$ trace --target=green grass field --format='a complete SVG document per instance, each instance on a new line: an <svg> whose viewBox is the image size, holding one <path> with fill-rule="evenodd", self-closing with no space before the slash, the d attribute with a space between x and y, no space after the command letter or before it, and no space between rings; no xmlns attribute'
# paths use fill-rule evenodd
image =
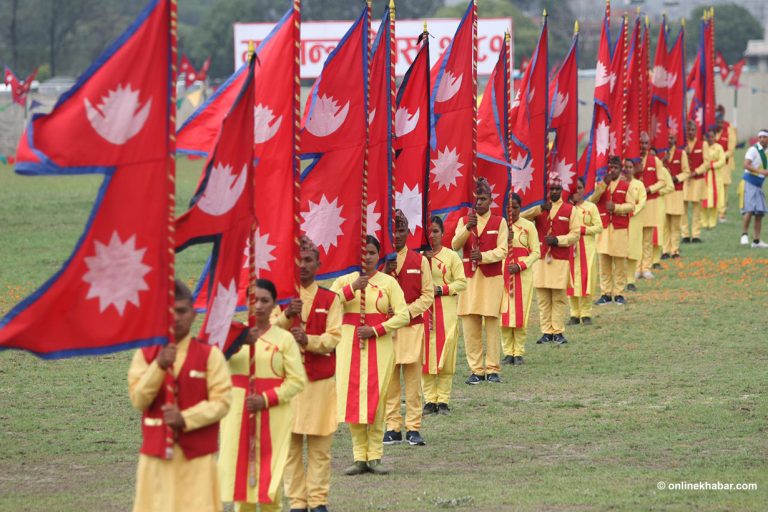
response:
<svg viewBox="0 0 768 512"><path fill-rule="evenodd" d="M569 345L561 347L537 346L537 313L533 311L525 366L503 369L503 385L464 386L468 366L460 353L450 417L425 417L422 429L427 447L386 447L384 462L394 470L388 477L344 477L341 470L352 461L348 429L342 424L335 438L330 509L341 511L376 510L400 511L459 510L765 510L768 499L768 402L765 391L768 350L768 252L739 247L740 223L733 184L728 222L703 235L705 244L683 246L683 259L665 265L654 281L641 281L628 306L595 308L595 326L568 329ZM45 362L22 352L0 351L0 511L131 510L140 435L138 413L129 406L125 377L131 353ZM17 177L8 166L0 169L0 315L50 277L68 256L88 214L100 180L93 177ZM660 490L657 483L696 482L757 483L757 490ZM194 188L202 161L179 164L179 210L183 210ZM178 257L179 276L193 282L207 255L205 246L187 250Z"/></svg>

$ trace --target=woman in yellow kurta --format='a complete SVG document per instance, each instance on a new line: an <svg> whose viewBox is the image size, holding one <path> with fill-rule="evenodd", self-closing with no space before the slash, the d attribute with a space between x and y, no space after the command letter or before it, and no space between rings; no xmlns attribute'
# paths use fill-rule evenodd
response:
<svg viewBox="0 0 768 512"><path fill-rule="evenodd" d="M578 177L576 193L571 195L571 199L577 212L581 217L581 236L578 243L572 247L571 258L571 266L572 286L568 290L570 313L569 325L575 325L581 323L587 325L591 324L592 300L592 292L595 280L597 255L596 248L596 236L603 231L601 219L596 205L584 199L584 181Z"/></svg>
<svg viewBox="0 0 768 512"><path fill-rule="evenodd" d="M429 311L429 330L423 367L422 384L424 396L424 414L448 414L453 377L455 373L458 339L457 295L466 288L467 283L461 259L456 252L441 245L444 232L443 220L439 217L432 217L429 227L429 238L431 249L429 256L434 286L434 302Z"/></svg>
<svg viewBox="0 0 768 512"><path fill-rule="evenodd" d="M339 295L344 311L341 341L336 350L336 377L339 421L349 423L353 446L354 463L344 471L348 476L371 472L385 475L388 471L382 468L385 397L394 368L393 331L408 324L410 319L403 292L394 278L376 269L380 256L380 244L374 237L368 236L363 261L363 274L356 272L338 278L330 288ZM361 290L365 291L365 325L361 325Z"/></svg>
<svg viewBox="0 0 768 512"><path fill-rule="evenodd" d="M229 413L221 423L219 471L223 502L235 502L236 512L255 511L258 502L261 511L277 511L282 509L282 480L290 444L292 421L291 399L305 386L306 376L299 348L292 334L276 326L270 325L270 318L276 302L276 289L270 281L258 279L255 286L253 313L255 317L255 325L246 338L246 342L227 351L232 354L229 361L233 387L233 402Z"/></svg>
<svg viewBox="0 0 768 512"><path fill-rule="evenodd" d="M637 216L646 207L647 195L643 182L635 177L643 170L637 163L632 169L633 174L629 173L629 167L622 166L622 179L629 183L629 188L627 196L632 199L634 206L634 210L630 216L628 232L629 243L628 246L628 258L626 271L627 275L627 282L626 289L629 291L638 291L635 284L640 261L642 257L643 227L642 223Z"/></svg>
<svg viewBox="0 0 768 512"><path fill-rule="evenodd" d="M537 229L534 223L520 216L521 198L517 193L511 193L508 205L509 237L508 252L504 269L504 279L505 291L502 302L501 327L502 343L505 356L502 363L518 365L522 364L525 351L526 332L533 293L533 277L532 266L540 257L540 246Z"/></svg>
<svg viewBox="0 0 768 512"><path fill-rule="evenodd" d="M709 168L705 176L706 186L706 191L702 201L702 225L704 228L711 229L717 225L718 217L718 210L721 204L724 192L721 177L721 170L726 164L726 155L725 151L721 145L715 141L715 131L711 129L706 132L707 147L705 149L707 153L705 160L709 162Z"/></svg>

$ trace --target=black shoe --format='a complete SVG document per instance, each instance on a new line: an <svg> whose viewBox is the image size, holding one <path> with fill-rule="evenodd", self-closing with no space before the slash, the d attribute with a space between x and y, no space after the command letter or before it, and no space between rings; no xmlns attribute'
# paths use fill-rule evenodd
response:
<svg viewBox="0 0 768 512"><path fill-rule="evenodd" d="M678 253L674 253L676 254L672 254L671 257L673 259L678 259L680 258L680 254Z"/></svg>
<svg viewBox="0 0 768 512"><path fill-rule="evenodd" d="M425 446L426 444L425 440L421 436L418 431L408 431L406 434L406 439L410 446Z"/></svg>
<svg viewBox="0 0 768 512"><path fill-rule="evenodd" d="M626 286L626 290L628 291L635 292L638 290L635 284L633 283L631 283Z"/></svg>
<svg viewBox="0 0 768 512"><path fill-rule="evenodd" d="M682 243L689 243L691 242L691 238L689 237L684 237L681 239Z"/></svg>
<svg viewBox="0 0 768 512"><path fill-rule="evenodd" d="M570 317L570 318L567 323L567 325L579 325L580 323L580 319L577 317Z"/></svg>
<svg viewBox="0 0 768 512"><path fill-rule="evenodd" d="M476 385L481 383L485 380L485 376L480 376L475 374L471 374L469 378L465 381L465 384L472 385Z"/></svg>
<svg viewBox="0 0 768 512"><path fill-rule="evenodd" d="M564 337L562 333L558 334L555 334L553 339L553 343L557 345L560 345L568 343L567 339Z"/></svg>
<svg viewBox="0 0 768 512"><path fill-rule="evenodd" d="M447 403L438 403L437 406L437 411L439 415L450 415L450 409Z"/></svg>
<svg viewBox="0 0 768 512"><path fill-rule="evenodd" d="M306 512L309 510L306 508L299 509L297 508L292 508L291 507L290 512ZM327 512L327 509L325 508L322 509L316 508L310 510L313 510L311 511L320 510L324 510Z"/></svg>
<svg viewBox="0 0 768 512"><path fill-rule="evenodd" d="M655 263L652 265L652 269L659 270L663 269L662 265L659 263Z"/></svg>
<svg viewBox="0 0 768 512"><path fill-rule="evenodd" d="M501 360L502 364L510 365L513 364L514 360L513 356L509 355L507 355Z"/></svg>
<svg viewBox="0 0 768 512"><path fill-rule="evenodd" d="M553 338L551 334L543 334L540 339L536 341L536 344L543 344L551 342Z"/></svg>
<svg viewBox="0 0 768 512"><path fill-rule="evenodd" d="M502 381L498 373L491 373L486 375L486 378L489 383L501 383Z"/></svg>
<svg viewBox="0 0 768 512"><path fill-rule="evenodd" d="M691 239L691 243L701 243L702 241L701 239L697 237L698 238L693 238Z"/></svg>
<svg viewBox="0 0 768 512"><path fill-rule="evenodd" d="M327 506L325 505L320 505L320 506L313 508L309 509L309 512L328 512Z"/></svg>
<svg viewBox="0 0 768 512"><path fill-rule="evenodd" d="M524 360L522 356L514 356L514 365L520 365L524 364Z"/></svg>
<svg viewBox="0 0 768 512"><path fill-rule="evenodd" d="M624 297L622 296L616 296L615 301L616 304L621 306L626 305L626 301Z"/></svg>
<svg viewBox="0 0 768 512"><path fill-rule="evenodd" d="M601 297L593 304L600 306L600 305L604 305L609 303L612 302L612 297L604 294L605 295L601 295Z"/></svg>
<svg viewBox="0 0 768 512"><path fill-rule="evenodd" d="M670 254L668 253L662 253L661 258L663 260L669 259L670 258Z"/></svg>
<svg viewBox="0 0 768 512"><path fill-rule="evenodd" d="M592 321L590 317L585 317L581 319L582 326L583 325L592 325Z"/></svg>
<svg viewBox="0 0 768 512"><path fill-rule="evenodd" d="M438 413L437 412L437 404L435 403L425 403L422 414L424 416L434 414Z"/></svg>
<svg viewBox="0 0 768 512"><path fill-rule="evenodd" d="M388 431L384 433L383 442L384 445L392 445L401 443L403 440L401 432L395 431Z"/></svg>

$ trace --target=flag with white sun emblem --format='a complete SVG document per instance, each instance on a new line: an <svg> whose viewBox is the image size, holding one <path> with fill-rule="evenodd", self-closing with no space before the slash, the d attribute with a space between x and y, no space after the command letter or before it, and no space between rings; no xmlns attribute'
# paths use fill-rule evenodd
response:
<svg viewBox="0 0 768 512"><path fill-rule="evenodd" d="M549 129L555 133L555 140L551 154L550 169L561 177L564 198L576 190L577 176L578 136L578 77L577 56L578 34L573 37L571 48L551 85L550 94L550 125Z"/></svg>
<svg viewBox="0 0 768 512"><path fill-rule="evenodd" d="M677 147L681 148L685 145L686 137L685 133L686 111L686 84L685 69L684 46L684 27L681 26L676 40L668 54L666 68L670 74L677 75L677 80L668 80L668 116L667 121L669 132L676 134L676 143Z"/></svg>
<svg viewBox="0 0 768 512"><path fill-rule="evenodd" d="M168 96L173 83L170 57L172 53L171 1L156 0L150 3L119 40L102 55L59 100L50 113L34 116L19 144L16 171L22 174L43 175L101 174L105 176L83 234L66 263L54 276L0 320L0 349L25 349L45 359L104 353L167 342L170 331L172 301L169 215L172 181L169 172L173 148L170 142L170 120L175 114L175 106Z"/></svg>
<svg viewBox="0 0 768 512"><path fill-rule="evenodd" d="M302 172L301 203L301 229L319 249L322 266L318 279L325 279L348 273L359 268L361 260L362 210L362 182L367 118L366 97L368 58L367 43L368 39L367 8L361 14L326 61L321 74L312 89L306 106L301 138L302 158L311 162Z"/></svg>

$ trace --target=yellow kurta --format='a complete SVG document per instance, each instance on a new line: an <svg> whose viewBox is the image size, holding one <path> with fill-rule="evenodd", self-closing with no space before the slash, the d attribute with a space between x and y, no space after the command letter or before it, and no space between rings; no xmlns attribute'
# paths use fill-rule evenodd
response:
<svg viewBox="0 0 768 512"><path fill-rule="evenodd" d="M427 314L430 315L430 328L428 345L426 349L424 373L432 374L445 373L453 374L455 371L458 337L457 296L466 289L467 283L462 262L458 254L449 248L444 247L431 257L431 274L434 287L442 287L449 293L434 297L434 302ZM438 349L438 332L442 335L441 343L442 347Z"/></svg>
<svg viewBox="0 0 768 512"><path fill-rule="evenodd" d="M535 288L561 289L566 290L570 284L569 260L550 259L545 257L535 262L533 266L533 280ZM579 240L581 223L577 212L574 207L569 218L569 233L557 237L559 247L571 247ZM554 219L558 214L563 202L562 198L553 204L549 212L549 218ZM542 212L541 207L537 206L526 212L526 218L535 217ZM539 233L539 238L542 242L547 233Z"/></svg>
<svg viewBox="0 0 768 512"><path fill-rule="evenodd" d="M303 390L292 399L291 404L293 412L293 422L292 433L299 434L321 436L329 435L336 431L338 423L336 409L337 403L335 378L330 378L314 381L308 381ZM308 344L305 348L300 348L302 355L307 352L319 354L329 354L334 351L341 339L342 319L342 310L340 302L336 298L326 313L326 331L320 335L307 335ZM318 288L317 282L313 282L310 286L300 288L300 297L302 301L301 322L301 327L305 328ZM283 311L275 322L281 329L289 330L293 325L293 319L289 319Z"/></svg>
<svg viewBox="0 0 768 512"><path fill-rule="evenodd" d="M666 215L683 215L684 213L683 190L674 190L674 182L673 185L673 191L664 196L665 208ZM680 152L680 159L681 173L677 175L677 179L684 184L688 181L691 175L687 156L684 150Z"/></svg>
<svg viewBox="0 0 768 512"><path fill-rule="evenodd" d="M609 255L613 257L625 258L628 257L629 238L629 229L615 229L613 225L609 223L608 227L597 234L596 247L597 253ZM637 208L637 204L632 193L632 185L630 181L629 189L624 199L628 202L614 205L614 212L618 214L628 214L633 213ZM603 180L596 184L595 191L590 198L590 202L597 203L605 192L607 188ZM613 194L618 186L619 180L613 180L610 185L610 194ZM640 208L645 205L645 192L643 187L642 194L643 202ZM633 180L637 182L642 189L642 184L637 180Z"/></svg>
<svg viewBox="0 0 768 512"><path fill-rule="evenodd" d="M723 196L723 185L719 177L721 169L725 166L726 158L725 152L720 144L716 142L706 147L706 159L710 164L707 171L705 180L705 193L702 199L702 207L706 209L717 208L721 203Z"/></svg>
<svg viewBox="0 0 768 512"><path fill-rule="evenodd" d="M395 352L395 364L403 364L422 363L425 342L424 323L412 325L407 325L397 330L393 338L393 344ZM421 293L418 299L408 304L409 319L425 313L434 302L434 288L432 282L430 265L426 258L421 255ZM397 264L396 271L398 275L401 271L409 250L406 246L397 253Z"/></svg>
<svg viewBox="0 0 768 512"><path fill-rule="evenodd" d="M575 247L572 271L573 289L571 296L578 297L590 296L593 287L594 273L597 258L596 237L603 231L602 222L596 205L589 201L583 201L582 203L574 206L580 216L581 225L581 236ZM587 263L585 267L582 259Z"/></svg>
<svg viewBox="0 0 768 512"><path fill-rule="evenodd" d="M527 328L529 315L533 294L533 267L540 257L540 242L535 224L529 220L521 217L511 225L512 251L507 258L504 268L505 284L505 292L502 306L501 327L515 328L522 321L522 328ZM519 285L514 275L509 274L508 266L513 263L518 263L523 269L519 274ZM515 248L529 250L528 256L516 258L513 255ZM516 304L522 305L522 311L518 320L517 313L519 309Z"/></svg>
<svg viewBox="0 0 768 512"><path fill-rule="evenodd" d="M634 208L630 217L628 233L628 243L626 257L632 260L639 260L642 258L643 224L639 219L638 214L643 211L647 204L647 194L643 183L633 177L629 184L629 188L627 196L628 200L634 203Z"/></svg>
<svg viewBox="0 0 768 512"><path fill-rule="evenodd" d="M735 128L729 124L728 129L728 140L727 147L723 147L726 158L726 163L720 170L719 176L723 185L728 185L732 183L732 173L736 167L734 156L737 142L737 137ZM722 133L722 131L718 131L715 136L715 140L719 140Z"/></svg>
<svg viewBox="0 0 768 512"><path fill-rule="evenodd" d="M693 149L696 143L696 139L692 140L688 140L685 152L688 154L701 152L703 156L703 161L698 167L690 169L691 175L691 179L686 180L683 190L684 201L689 202L699 202L705 197L706 193L705 189L706 185L704 179L693 179L697 176L702 176L706 174L709 168L709 162L707 157L708 151L708 145L706 141L702 143L702 149ZM691 159L689 156L689 163Z"/></svg>
<svg viewBox="0 0 768 512"><path fill-rule="evenodd" d="M373 417L368 413L377 410L380 400L384 399L395 365L392 332L408 324L409 314L402 290L394 278L381 272L376 272L369 280L365 292L365 314L381 314L386 315L390 307L394 314L381 324L386 334L365 341L366 348L361 350L355 333L359 322L350 324L345 321L342 327L342 338L337 348L336 382L337 386L337 408L339 422L362 424L373 423ZM335 279L331 289L339 294L344 314L360 314L360 290L355 291L350 297L345 294L345 288L353 283L359 276L358 271ZM348 398L357 396L357 400L348 404ZM369 360L373 356L376 360L371 362L371 366L369 371ZM371 352L375 347L375 355ZM375 374L371 371L375 368Z"/></svg>
<svg viewBox="0 0 768 512"><path fill-rule="evenodd" d="M245 344L228 360L233 380L233 403L229 413L221 423L219 474L222 490L222 497L225 502L270 503L274 501L281 485L290 443L292 420L291 400L302 390L307 380L299 348L292 334L276 326L272 326L253 344L254 360L254 381L256 386L266 385L276 393L277 403L255 413L256 439L255 487L249 484L248 449L241 450L243 438L247 441L248 412L245 408L246 388L250 370L251 345ZM282 380L267 384L259 384L261 379ZM266 392L261 395L268 399ZM271 462L266 464L267 457Z"/></svg>
<svg viewBox="0 0 768 512"><path fill-rule="evenodd" d="M659 198L647 198L645 206L643 209L635 213L634 219L644 227L656 227L662 224L663 220L662 200ZM663 163L656 156L648 155L641 160L641 168L645 168L648 157L654 159L654 165L657 171L657 181L649 186L645 193L661 193L664 188L668 186L662 175L664 168ZM644 182L638 180L645 187ZM671 184L671 177L668 183Z"/></svg>
<svg viewBox="0 0 768 512"><path fill-rule="evenodd" d="M197 509L202 512L217 512L223 510L221 500L215 453L190 459L186 458L179 445L175 443L173 458L169 460L139 454L134 512L184 512ZM224 357L217 347L212 347L206 366L208 399L182 411L187 431L195 430L217 422L228 413L232 397L232 390L230 376ZM142 412L151 405L164 382L166 372L159 367L156 361L148 365L141 349L134 354L128 374L129 394L133 407ZM173 374L178 375L185 361L191 339L189 336L178 343L176 357L173 367Z"/></svg>
<svg viewBox="0 0 768 512"><path fill-rule="evenodd" d="M503 276L486 277L481 270L481 265L503 261L507 257L507 246L508 228L506 220L502 219L498 230L495 249L482 252L482 259L473 276L467 278L467 289L458 297L458 315L480 315L488 317L496 317L500 316L502 299L504 291ZM470 231L466 228L463 217L458 223L452 243L453 250L462 251L465 245L470 239ZM488 212L483 215L477 215L477 231L478 235L483 233L491 214Z"/></svg>

